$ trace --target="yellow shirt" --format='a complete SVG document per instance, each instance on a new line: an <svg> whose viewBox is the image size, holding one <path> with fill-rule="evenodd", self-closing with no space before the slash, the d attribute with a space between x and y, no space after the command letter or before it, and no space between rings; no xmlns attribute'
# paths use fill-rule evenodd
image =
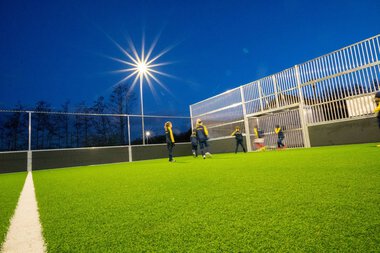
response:
<svg viewBox="0 0 380 253"><path fill-rule="evenodd" d="M379 105L375 108L374 112L379 112L380 110L380 102Z"/></svg>
<svg viewBox="0 0 380 253"><path fill-rule="evenodd" d="M169 140L173 143L175 142L174 137L172 130L172 128L170 127L168 127L166 133L167 142Z"/></svg>
<svg viewBox="0 0 380 253"><path fill-rule="evenodd" d="M208 130L206 126L202 124L197 124L196 126L196 130L202 130L203 128L204 133L206 136L207 138L208 136Z"/></svg>
<svg viewBox="0 0 380 253"><path fill-rule="evenodd" d="M259 136L257 128L254 128L254 132L256 137L259 138Z"/></svg>

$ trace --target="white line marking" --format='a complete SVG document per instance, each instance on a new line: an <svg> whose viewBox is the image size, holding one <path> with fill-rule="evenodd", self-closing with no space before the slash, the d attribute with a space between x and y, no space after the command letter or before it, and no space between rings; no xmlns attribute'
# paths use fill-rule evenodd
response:
<svg viewBox="0 0 380 253"><path fill-rule="evenodd" d="M16 208L15 213L11 220L10 226L2 250L3 253L42 253L46 252L39 216L33 181L32 174L29 171Z"/></svg>

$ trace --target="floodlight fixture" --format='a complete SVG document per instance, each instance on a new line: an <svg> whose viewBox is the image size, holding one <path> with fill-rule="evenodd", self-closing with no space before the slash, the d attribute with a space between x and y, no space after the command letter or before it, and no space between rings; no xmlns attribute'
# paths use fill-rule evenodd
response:
<svg viewBox="0 0 380 253"><path fill-rule="evenodd" d="M160 81L156 75L159 75L169 77L174 77L170 75L160 71L155 68L166 65L171 64L171 62L167 62L157 63L156 61L161 57L170 51L173 47L169 47L160 52L156 56L152 56L153 51L158 41L159 36L156 37L149 48L147 52L145 52L145 36L143 36L142 41L141 47L141 51L139 54L134 44L131 39L128 39L129 49L128 51L122 47L116 42L112 40L115 44L123 53L129 59L125 60L116 58L111 58L114 60L126 65L126 68L121 69L113 72L124 73L128 73L126 77L125 77L116 84L123 83L132 78L133 80L130 90L134 90L133 89L137 83L139 83L140 89L140 99L142 127L142 133L143 145L145 142L144 117L143 94L143 85L145 80L154 96L154 97L158 97L154 87L153 82L157 83L158 85L166 91L171 94L167 87Z"/></svg>

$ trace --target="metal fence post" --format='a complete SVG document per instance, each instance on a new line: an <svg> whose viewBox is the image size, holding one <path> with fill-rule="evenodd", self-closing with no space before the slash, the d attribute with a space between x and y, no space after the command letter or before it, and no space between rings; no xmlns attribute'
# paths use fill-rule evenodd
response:
<svg viewBox="0 0 380 253"><path fill-rule="evenodd" d="M306 148L310 148L311 147L310 142L309 132L308 128L307 121L305 113L305 107L303 94L301 85L301 81L300 76L299 69L298 65L295 65L295 71L296 77L300 100L299 109L301 123L302 129L302 133L303 137L304 145Z"/></svg>
<svg viewBox="0 0 380 253"><path fill-rule="evenodd" d="M260 80L258 81L257 82L259 94L260 108L262 112L264 110L263 105L263 101L262 101L263 99L261 87L261 83Z"/></svg>
<svg viewBox="0 0 380 253"><path fill-rule="evenodd" d="M244 91L242 86L240 86L241 99L242 105L243 115L244 119L245 131L246 137L247 151L250 152L252 151L251 142L251 138L248 118L247 117L245 101L244 95Z"/></svg>
<svg viewBox="0 0 380 253"><path fill-rule="evenodd" d="M28 143L27 160L27 171L30 172L32 171L32 157L31 140L32 129L31 126L31 113L29 110L28 115L29 120L28 123Z"/></svg>
<svg viewBox="0 0 380 253"><path fill-rule="evenodd" d="M145 126L144 119L144 115L142 115L142 144L145 145Z"/></svg>
<svg viewBox="0 0 380 253"><path fill-rule="evenodd" d="M275 99L276 103L276 107L279 108L278 92L277 89L277 81L275 75L272 76L272 77L274 89Z"/></svg>
<svg viewBox="0 0 380 253"><path fill-rule="evenodd" d="M128 146L129 162L132 162L133 161L132 154L131 138L130 133L130 117L128 114L127 118L128 126Z"/></svg>
<svg viewBox="0 0 380 253"><path fill-rule="evenodd" d="M194 129L193 124L192 118L193 120L192 113L192 109L190 104L189 108L190 114L190 119L191 123L190 121L191 125L191 127L192 133Z"/></svg>

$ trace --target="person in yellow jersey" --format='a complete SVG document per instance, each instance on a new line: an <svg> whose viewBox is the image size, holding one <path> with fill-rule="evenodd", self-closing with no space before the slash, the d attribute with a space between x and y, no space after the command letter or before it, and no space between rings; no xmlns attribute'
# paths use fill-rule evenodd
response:
<svg viewBox="0 0 380 253"><path fill-rule="evenodd" d="M196 131L196 134L198 141L200 149L203 159L205 159L207 155L207 157L211 157L211 155L208 149L209 149L208 138L208 132L207 128L203 123L201 119L197 119L195 131Z"/></svg>
<svg viewBox="0 0 380 253"><path fill-rule="evenodd" d="M255 137L254 142L256 149L256 151L265 151L266 149L264 139L264 134L262 130L258 129L258 127L256 126L254 127L254 131Z"/></svg>
<svg viewBox="0 0 380 253"><path fill-rule="evenodd" d="M172 128L172 124L169 120L168 122L166 122L164 126L166 137L167 148L169 153L169 162L175 162L175 160L173 158L173 149L175 145L174 135L173 134Z"/></svg>
<svg viewBox="0 0 380 253"><path fill-rule="evenodd" d="M192 153L194 158L198 157L198 140L196 135L196 131L194 129L190 138L191 143L192 147Z"/></svg>
<svg viewBox="0 0 380 253"><path fill-rule="evenodd" d="M378 91L375 95L375 99L376 107L374 111L376 114L377 112L377 116L378 126L380 130L380 91ZM380 147L380 143L379 145L376 146L379 147Z"/></svg>
<svg viewBox="0 0 380 253"><path fill-rule="evenodd" d="M378 91L375 95L375 99L376 107L374 112L376 113L377 112L378 125L380 129L380 91Z"/></svg>
<svg viewBox="0 0 380 253"><path fill-rule="evenodd" d="M275 128L275 132L277 135L277 145L278 149L280 149L285 148L285 146L282 141L285 137L285 136L282 129L279 125L276 125Z"/></svg>
<svg viewBox="0 0 380 253"><path fill-rule="evenodd" d="M237 153L239 145L241 146L245 154L246 152L246 150L243 143L243 136L239 126L237 126L236 125L235 130L231 135L231 136L235 136L236 142L235 154Z"/></svg>

